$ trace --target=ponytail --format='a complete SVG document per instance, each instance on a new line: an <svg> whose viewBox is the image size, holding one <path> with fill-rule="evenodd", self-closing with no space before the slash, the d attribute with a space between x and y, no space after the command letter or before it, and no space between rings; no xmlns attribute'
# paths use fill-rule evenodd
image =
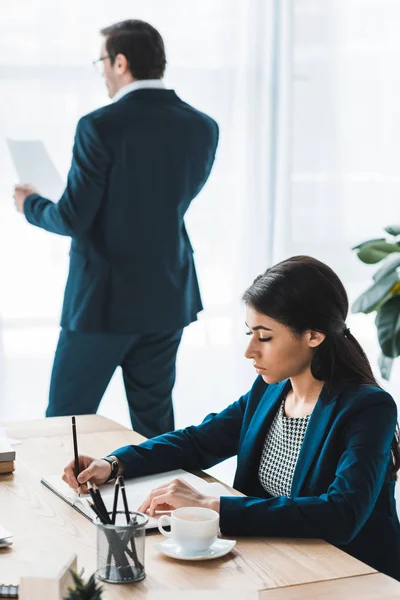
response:
<svg viewBox="0 0 400 600"><path fill-rule="evenodd" d="M374 376L368 360L361 346L355 337L351 334L350 330L345 325L342 329L343 333L335 334L326 333L326 338L316 349L311 365L311 370L312 374L316 379L326 381L339 381L341 382L379 386Z"/></svg>
<svg viewBox="0 0 400 600"><path fill-rule="evenodd" d="M357 339L352 335L349 328L345 327L343 333L331 336L327 335L325 339L316 349L311 365L311 373L316 379L331 382L339 381L348 383L374 385L372 386L380 387L373 374L369 361ZM397 472L400 468L400 436L399 425L397 424L391 447L391 465L390 474L393 480L397 480Z"/></svg>

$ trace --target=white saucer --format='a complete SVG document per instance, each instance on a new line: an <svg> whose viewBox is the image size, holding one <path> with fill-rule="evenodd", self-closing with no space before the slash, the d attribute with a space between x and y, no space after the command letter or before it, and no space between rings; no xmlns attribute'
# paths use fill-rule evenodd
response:
<svg viewBox="0 0 400 600"><path fill-rule="evenodd" d="M204 551L198 552L190 552L182 550L176 543L169 539L165 540L165 541L155 544L154 548L163 554L169 557L184 560L193 561L208 560L221 557L229 553L233 549L236 544L236 540L218 539L213 543L211 547Z"/></svg>

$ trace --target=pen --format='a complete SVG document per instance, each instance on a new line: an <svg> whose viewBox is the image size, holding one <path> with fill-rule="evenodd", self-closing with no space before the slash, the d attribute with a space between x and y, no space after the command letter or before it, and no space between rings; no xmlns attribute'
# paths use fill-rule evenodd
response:
<svg viewBox="0 0 400 600"><path fill-rule="evenodd" d="M75 470L74 468L75 473L75 477L77 478L80 472L79 463L79 458L77 440L76 424L76 420L75 416L72 416L72 424L73 444L74 450ZM80 487L78 482L78 494L80 497Z"/></svg>

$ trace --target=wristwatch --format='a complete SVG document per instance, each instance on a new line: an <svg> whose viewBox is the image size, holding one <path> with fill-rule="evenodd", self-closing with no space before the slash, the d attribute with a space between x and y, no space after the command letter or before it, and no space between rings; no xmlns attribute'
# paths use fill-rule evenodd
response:
<svg viewBox="0 0 400 600"><path fill-rule="evenodd" d="M105 457L103 457L102 460L108 461L111 466L111 471L110 475L107 480L108 481L109 481L116 478L118 473L119 468L119 464L118 461L113 458L109 456Z"/></svg>

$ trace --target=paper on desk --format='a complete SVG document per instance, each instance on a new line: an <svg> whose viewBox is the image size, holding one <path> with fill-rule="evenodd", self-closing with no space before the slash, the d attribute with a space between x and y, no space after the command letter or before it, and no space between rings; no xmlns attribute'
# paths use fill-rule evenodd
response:
<svg viewBox="0 0 400 600"><path fill-rule="evenodd" d="M231 496L234 495L223 486L223 485L216 482L212 483L207 483L203 479L201 484L196 484L194 487L201 493L208 496L218 497L225 496ZM128 492L128 501L130 510L136 511L138 508L146 498L148 494L146 494L135 492ZM149 520L146 529L158 528L158 520L161 514L170 514L170 511L163 511L163 512L153 517L147 515ZM87 513L92 517L93 513L88 504L86 503L92 498L85 496L82 497L74 502L85 506L84 512ZM107 510L111 512L113 507L113 494L102 494L103 499Z"/></svg>
<svg viewBox="0 0 400 600"><path fill-rule="evenodd" d="M16 170L19 178L20 183L29 183L34 185L39 191L42 196L54 200L58 200L64 190L65 185L46 149L41 140L17 140L7 139L6 141Z"/></svg>
<svg viewBox="0 0 400 600"><path fill-rule="evenodd" d="M17 445L22 444L22 440L14 439L15 438L6 437L6 439L9 445L13 446Z"/></svg>
<svg viewBox="0 0 400 600"><path fill-rule="evenodd" d="M192 474L182 470L177 470L164 473L147 476L134 479L129 479L125 480L125 485L128 502L130 510L135 511L147 497L151 490L178 477L183 480L203 494L216 497L227 496L234 495L229 491L220 483L208 483L204 480ZM88 495L81 495L80 497L58 476L53 476L42 477L42 482L60 497L91 519L93 519L93 512L87 503L92 498ZM101 486L101 494L107 510L111 512L113 507L114 491L114 484L110 483ZM159 516L155 517L150 517L146 529L156 528Z"/></svg>
<svg viewBox="0 0 400 600"><path fill-rule="evenodd" d="M22 440L20 440L7 436L6 429L2 426L0 426L0 446L2 441L11 446L13 446L18 445L22 443Z"/></svg>

